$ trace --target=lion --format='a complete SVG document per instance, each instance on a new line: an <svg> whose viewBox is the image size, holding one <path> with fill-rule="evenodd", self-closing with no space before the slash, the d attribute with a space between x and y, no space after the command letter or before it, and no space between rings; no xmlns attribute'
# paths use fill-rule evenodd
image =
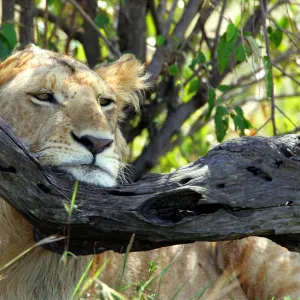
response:
<svg viewBox="0 0 300 300"><path fill-rule="evenodd" d="M128 149L120 129L120 123L124 117L122 110L128 104L138 110L142 91L147 88L147 75L142 64L132 55L126 54L113 63L101 65L93 71L83 64L68 56L59 54L31 45L21 51L17 51L5 61L0 64L0 117L5 120L38 157L42 164L56 167L68 173L78 180L91 184L106 187L115 186L122 175L123 159ZM298 253L293 253L264 238L252 237L241 240L221 242L201 242L162 248L146 252L138 252L129 254L122 285L147 280L150 259L158 264L157 274L161 274L161 283L156 279L147 294L156 294L156 299L172 299L178 291L177 299L237 299L280 299L289 295L294 299L300 295L300 259ZM49 300L70 299L75 288L91 258L83 256L77 258L69 257L66 264L61 263L61 255L36 247L13 263L0 274L0 300ZM0 268L9 262L18 255L35 244L32 233L32 226L15 210L0 198ZM111 260L102 273L100 279L114 289L118 286L125 256L109 251L98 256L98 261ZM130 299L134 297L137 288L133 285L122 291Z"/></svg>

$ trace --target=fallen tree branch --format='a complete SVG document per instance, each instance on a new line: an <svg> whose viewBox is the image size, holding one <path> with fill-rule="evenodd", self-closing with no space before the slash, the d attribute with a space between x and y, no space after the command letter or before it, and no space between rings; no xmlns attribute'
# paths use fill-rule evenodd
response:
<svg viewBox="0 0 300 300"><path fill-rule="evenodd" d="M76 254L84 254L99 253L105 250L123 251L134 232L135 240L131 251L146 250L174 244L204 241L237 239L253 235L265 236L292 250L300 251L299 201L300 197L300 135L292 135L274 138L252 137L245 137L228 141L214 148L204 157L170 174L150 174L138 182L128 185L107 189L94 187L80 183L73 212L70 219L63 203L70 205L74 182L69 176L44 168L38 161L14 135L6 124L0 120L0 195L28 219L35 228L36 241L51 234L63 235L67 228L71 229L69 233L68 250ZM64 251L64 241L45 245L48 249L58 252Z"/></svg>

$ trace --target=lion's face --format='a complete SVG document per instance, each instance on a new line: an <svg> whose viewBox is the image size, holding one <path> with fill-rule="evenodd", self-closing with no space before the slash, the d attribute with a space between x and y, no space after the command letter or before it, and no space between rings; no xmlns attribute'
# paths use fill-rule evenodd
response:
<svg viewBox="0 0 300 300"><path fill-rule="evenodd" d="M123 106L127 103L137 105L137 94L139 90L145 87L145 77L141 77L143 69L139 62L132 56L124 56L117 62L100 68L95 72L69 57L60 55L34 47L30 47L24 51L18 52L0 65L0 117L13 127L17 135L30 145L31 151L37 153L41 163L57 167L68 172L79 180L94 184L105 186L111 186L115 184L120 168L120 162L125 150L125 143L119 129L118 122L121 117Z"/></svg>

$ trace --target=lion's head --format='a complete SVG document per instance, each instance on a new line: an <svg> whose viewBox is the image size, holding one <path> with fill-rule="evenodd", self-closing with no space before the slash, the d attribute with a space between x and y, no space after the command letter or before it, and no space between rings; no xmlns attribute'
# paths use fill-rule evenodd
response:
<svg viewBox="0 0 300 300"><path fill-rule="evenodd" d="M29 46L25 50L17 52L0 65L0 115L30 147L31 151L37 153L41 162L46 165L56 166L66 171L81 181L104 186L111 186L115 184L120 168L122 157L126 151L126 145L119 128L119 122L122 118L122 110L127 103L138 109L140 92L147 86L143 66L131 55L124 55L116 62L102 66L93 71L83 64L70 57L41 49L35 46Z"/></svg>

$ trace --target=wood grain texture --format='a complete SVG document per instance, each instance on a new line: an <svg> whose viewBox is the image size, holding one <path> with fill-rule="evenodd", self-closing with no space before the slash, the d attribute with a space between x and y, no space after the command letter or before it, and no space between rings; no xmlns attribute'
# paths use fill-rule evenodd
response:
<svg viewBox="0 0 300 300"><path fill-rule="evenodd" d="M300 211L299 207L300 195L300 135L290 135L272 138L256 137L245 137L228 141L217 146L196 161L169 174L151 174L132 184L110 188L98 188L80 182L74 210L70 219L65 209L64 203L70 204L74 183L71 177L58 171L43 167L38 160L14 134L6 124L0 120L0 196L20 212L33 224L35 239L39 240L51 234L69 235L64 241L43 245L54 252L63 252L67 244L69 251L79 255L97 253L109 250L124 252L132 234L136 233L132 251L147 250L169 245L199 241L210 241L236 239L254 235L266 237L294 251L300 251Z"/></svg>

